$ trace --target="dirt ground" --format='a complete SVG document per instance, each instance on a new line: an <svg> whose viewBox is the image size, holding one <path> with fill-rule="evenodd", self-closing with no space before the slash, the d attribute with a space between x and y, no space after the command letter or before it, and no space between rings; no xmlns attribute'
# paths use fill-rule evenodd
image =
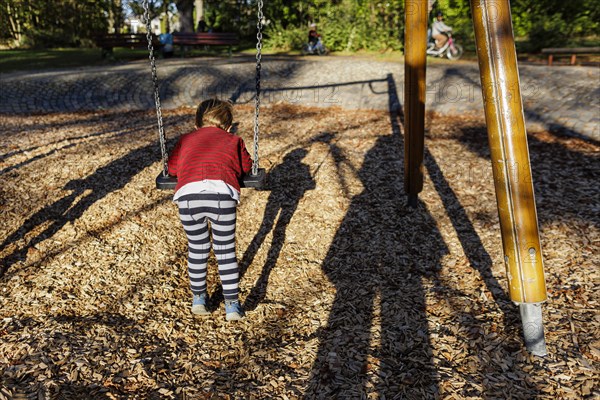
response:
<svg viewBox="0 0 600 400"><path fill-rule="evenodd" d="M244 189L238 211L237 252L242 270L241 295L248 317L237 323L226 322L214 259L210 261L209 290L213 312L209 317L192 316L186 261L186 242L170 193L154 189L154 179L161 169L155 117L152 112L59 114L1 118L0 321L0 398L57 399L542 399L597 398L600 359L599 270L599 145L549 132L532 133L529 138L549 297L543 309L549 356L542 358L530 356L524 348L518 308L509 301L484 121L478 117L428 116L425 186L416 209L407 208L403 185L403 145L400 122L387 112L307 108L279 105L262 109L260 162L269 172L269 190ZM194 109L165 112L166 131L172 146L176 137L192 128ZM252 107L235 107L239 130L249 147L252 140Z"/></svg>

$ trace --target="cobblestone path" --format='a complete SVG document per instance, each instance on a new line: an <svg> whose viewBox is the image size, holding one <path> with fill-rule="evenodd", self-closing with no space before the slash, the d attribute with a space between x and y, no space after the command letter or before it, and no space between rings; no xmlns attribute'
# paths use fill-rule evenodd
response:
<svg viewBox="0 0 600 400"><path fill-rule="evenodd" d="M116 110L136 110L154 107L153 91L148 62L140 61L123 65L20 73L0 74L0 113L21 114L48 112L66 112L103 109ZM366 60L358 57L332 57L312 58L264 56L262 70L263 104L285 103L328 107L337 106L347 109L387 109L389 101L387 89L389 78L394 80L401 99L404 82L403 63ZM532 65L520 65L520 84L528 129L558 129L600 140L600 68ZM239 56L228 59L208 58L158 60L159 81L162 106L166 109L182 106L195 106L201 99L211 96L234 99L237 103L253 102L255 65L253 58ZM449 62L430 60L427 72L427 110L446 114L483 113L483 107L477 63L467 61Z"/></svg>

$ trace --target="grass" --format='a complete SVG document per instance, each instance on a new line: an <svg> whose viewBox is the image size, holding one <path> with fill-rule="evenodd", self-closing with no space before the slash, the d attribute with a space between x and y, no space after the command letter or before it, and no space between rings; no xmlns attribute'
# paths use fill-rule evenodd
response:
<svg viewBox="0 0 600 400"><path fill-rule="evenodd" d="M136 60L148 59L148 51L145 49L136 49L114 48L112 57L105 59L101 58L101 50L96 48L62 48L60 49L26 50L0 50L0 73L20 71L43 70L48 69L82 67L90 66L109 65ZM218 47L205 50L193 49L186 53L186 57L213 56L226 56L228 49L225 47ZM177 49L176 50L175 57L179 56ZM239 51L239 49L234 49L234 51Z"/></svg>
<svg viewBox="0 0 600 400"><path fill-rule="evenodd" d="M77 67L101 65L111 64L117 62L136 60L148 57L148 52L142 49L138 50L123 49L119 48L115 49L112 59L102 59L100 49L86 48L66 48L64 49L26 50L0 50L0 73L19 71L38 70L58 68Z"/></svg>

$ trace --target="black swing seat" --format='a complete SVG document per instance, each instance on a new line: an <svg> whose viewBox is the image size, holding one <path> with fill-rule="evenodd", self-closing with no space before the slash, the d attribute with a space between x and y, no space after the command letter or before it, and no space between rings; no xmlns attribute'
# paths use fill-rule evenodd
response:
<svg viewBox="0 0 600 400"><path fill-rule="evenodd" d="M266 170L263 168L259 168L256 175L249 174L244 176L240 185L243 188L249 188L262 189L266 182ZM164 190L174 190L177 184L177 178L172 176L164 176L162 172L156 177L156 185L157 189Z"/></svg>
<svg viewBox="0 0 600 400"><path fill-rule="evenodd" d="M166 176L162 174L164 173L161 173L157 176L156 181L156 185L157 189L162 190L172 190L176 187L177 181L177 177L175 177L168 175Z"/></svg>
<svg viewBox="0 0 600 400"><path fill-rule="evenodd" d="M266 181L266 170L263 168L257 168L257 172L256 176L251 173L243 176L241 184L241 188L250 188L261 189L265 187Z"/></svg>

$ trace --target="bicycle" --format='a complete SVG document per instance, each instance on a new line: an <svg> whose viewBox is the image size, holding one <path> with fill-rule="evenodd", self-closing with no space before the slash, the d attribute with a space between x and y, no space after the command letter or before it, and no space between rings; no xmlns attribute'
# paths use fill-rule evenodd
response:
<svg viewBox="0 0 600 400"><path fill-rule="evenodd" d="M463 47L459 44L455 43L450 32L444 33L448 36L448 40L441 48L437 49L436 48L435 40L430 39L427 49L427 55L441 57L446 57L451 60L458 60L462 56L463 52Z"/></svg>
<svg viewBox="0 0 600 400"><path fill-rule="evenodd" d="M301 49L303 55L327 55L330 51L325 47L320 38L318 38L317 44L313 45L311 43L307 43L303 44L302 51Z"/></svg>

